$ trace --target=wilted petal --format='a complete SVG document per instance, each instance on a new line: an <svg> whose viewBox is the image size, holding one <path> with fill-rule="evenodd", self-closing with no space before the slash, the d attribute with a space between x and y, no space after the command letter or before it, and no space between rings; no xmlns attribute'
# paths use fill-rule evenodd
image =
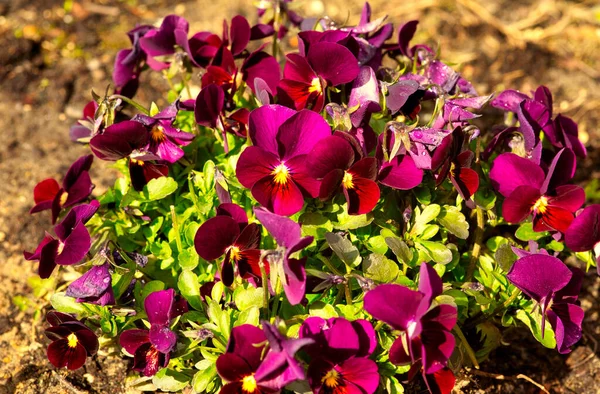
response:
<svg viewBox="0 0 600 394"><path fill-rule="evenodd" d="M109 263L98 266L94 266L78 279L71 283L67 289L66 294L68 297L80 298L99 297L111 287L111 276L109 270Z"/></svg>
<svg viewBox="0 0 600 394"><path fill-rule="evenodd" d="M402 80L388 87L388 95L386 99L386 103L392 114L397 113L406 103L408 101L410 96L419 90L420 85L417 81L411 80Z"/></svg>

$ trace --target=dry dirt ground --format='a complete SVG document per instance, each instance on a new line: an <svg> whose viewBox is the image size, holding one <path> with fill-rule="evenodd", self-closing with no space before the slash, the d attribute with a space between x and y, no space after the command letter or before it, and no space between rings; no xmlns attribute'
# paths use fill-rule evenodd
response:
<svg viewBox="0 0 600 394"><path fill-rule="evenodd" d="M44 214L31 216L26 213L32 204L32 189L37 182L48 177L60 178L70 163L87 150L68 141L68 130L90 97L90 90L103 91L109 82L113 59L117 50L129 45L125 32L137 23L153 23L170 12L185 15L191 22L191 31L220 30L221 19L241 13L254 18L250 0L143 1L129 0L1 0L0 6L0 393L118 393L127 391L125 383L127 365L118 359L99 355L77 372L56 371L46 360L41 318L49 305L32 294L30 278L35 276L34 266L23 260L21 251L33 249L49 225L49 217ZM511 86L526 92L541 84L548 85L555 94L555 108L578 121L591 153L578 176L583 185L600 177L600 58L600 7L596 1L532 0L491 0L484 2L473 0L375 0L371 2L376 17L386 13L395 24L411 19L421 20L417 41L440 44L443 59L455 64L483 95ZM507 332L504 340L513 344L497 350L479 372L461 375L456 392L473 393L538 393L543 391L525 379L533 379L552 393L600 393L600 308L597 301L600 282L594 273L589 273L581 303L587 311L583 339L570 355L560 356L554 351L542 348L526 332ZM339 22L356 22L362 5L360 0L304 0L303 7L309 15L331 15ZM110 172L97 162L92 176L100 189L112 178ZM149 81L151 88L164 89L162 81Z"/></svg>

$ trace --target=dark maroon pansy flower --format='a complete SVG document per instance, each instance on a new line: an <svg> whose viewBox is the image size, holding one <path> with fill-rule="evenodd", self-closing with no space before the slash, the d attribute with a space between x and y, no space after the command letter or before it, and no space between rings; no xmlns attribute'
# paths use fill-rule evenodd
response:
<svg viewBox="0 0 600 394"><path fill-rule="evenodd" d="M573 152L567 149L563 149L556 155L549 168L547 174L536 164L529 160L511 153L504 153L500 155L493 161L490 173L490 178L496 190L505 197L502 209L504 218L510 223L518 223L526 219L529 215L533 215L534 231L545 231L554 230L564 233L573 220L574 214L582 205L585 201L585 194L582 188L578 186L565 184L573 177L575 168Z"/></svg>
<svg viewBox="0 0 600 394"><path fill-rule="evenodd" d="M359 72L358 62L350 50L339 44L332 42L318 42L310 45L305 58L298 54L289 54L284 68L284 76L278 86L293 102L297 110L308 108L319 113L323 108L325 103L325 92L326 88L340 85L351 82L358 76Z"/></svg>
<svg viewBox="0 0 600 394"><path fill-rule="evenodd" d="M321 394L328 394L333 393L337 394L350 393L373 394L378 388L380 378L377 365L375 362L367 358L358 357L346 359L338 363L334 363L327 359L323 358L316 359L309 364L307 375L310 386L314 393Z"/></svg>
<svg viewBox="0 0 600 394"><path fill-rule="evenodd" d="M401 80L391 85L387 86L386 106L392 115L400 113L412 120L416 119L417 116L421 109L420 103L425 94L425 90L421 86L416 80L407 79L405 80Z"/></svg>
<svg viewBox="0 0 600 394"><path fill-rule="evenodd" d="M24 258L30 261L35 260L39 261L39 265L38 272L41 278L46 279L51 275L57 265L73 265L78 263L85 257L91 246L91 238L85 224L94 214L99 206L99 202L95 200L88 204L84 204L76 206L54 227L56 238L47 233L34 252L32 253L24 251Z"/></svg>
<svg viewBox="0 0 600 394"><path fill-rule="evenodd" d="M531 254L517 260L512 266L507 277L512 283L532 299L540 304L542 316L542 324L541 331L543 336L545 322L547 318L555 333L558 352L562 354L569 353L571 347L581 339L582 333L581 327L584 316L584 312L577 301L583 278L583 272L575 268L570 268L557 258L544 254Z"/></svg>
<svg viewBox="0 0 600 394"><path fill-rule="evenodd" d="M148 129L149 133L148 145L143 149L170 163L176 163L184 154L183 150L179 147L188 145L194 138L193 134L185 132L173 127L178 111L178 101L170 105L157 114L152 117L138 113L132 120L142 123Z"/></svg>
<svg viewBox="0 0 600 394"><path fill-rule="evenodd" d="M161 367L165 367L168 363L169 359L169 354L176 344L177 339L176 335L170 328L170 322L178 314L175 313L174 292L173 288L154 292L148 295L144 301L144 305L148 320L150 324L150 330L133 329L124 331L120 337L120 344L126 351L134 356L134 370L140 371L146 376L153 376ZM186 308L180 308L182 312Z"/></svg>
<svg viewBox="0 0 600 394"><path fill-rule="evenodd" d="M140 40L140 47L147 55L147 63L153 70L162 70L169 67L169 63L154 58L161 57L174 54L176 51L176 46L185 47L187 43L187 36L189 29L189 24L185 18L175 15L169 15L163 19L160 28L148 31Z"/></svg>
<svg viewBox="0 0 600 394"><path fill-rule="evenodd" d="M436 185L440 185L448 176L460 195L468 205L472 205L471 197L475 194L479 186L479 177L476 171L470 168L474 157L474 153L468 149L468 141L464 138L466 137L461 127L456 127L452 133L445 137L435 151L432 158L432 169L436 174Z"/></svg>
<svg viewBox="0 0 600 394"><path fill-rule="evenodd" d="M230 203L223 203L217 209L217 216L206 221L197 230L194 243L197 252L204 260L214 260L225 255L221 268L221 279L226 286L230 286L234 280L234 266L236 266L241 277L247 279L253 279L255 283L260 280L261 274L259 265L260 255L260 228L256 223L249 224L245 211L237 205Z"/></svg>
<svg viewBox="0 0 600 394"><path fill-rule="evenodd" d="M49 311L46 317L46 321L52 326L45 329L45 335L53 342L48 346L47 353L49 361L57 368L61 368L66 367L70 370L75 370L84 365L86 358L95 355L99 347L99 343L96 335L85 325L70 315L54 311Z"/></svg>
<svg viewBox="0 0 600 394"><path fill-rule="evenodd" d="M598 271L600 276L600 245L600 205L594 204L583 209L575 218L571 223L565 234L565 243L571 250L576 252L591 251L595 253Z"/></svg>
<svg viewBox="0 0 600 394"><path fill-rule="evenodd" d="M331 134L330 127L321 116L311 111L305 110L298 112L279 105L269 105L258 108L251 112L249 120L249 134L253 144L242 152L236 166L236 174L241 184L250 189L254 198L262 205L276 214L287 216L295 214L302 209L305 197L316 197L319 192L319 182L310 177L306 164L307 155L317 143Z"/></svg>
<svg viewBox="0 0 600 394"><path fill-rule="evenodd" d="M379 201L380 193L376 180L378 172L376 159L371 157L362 158L362 153L355 150L349 140L338 134L326 138L317 143L311 151L307 158L307 166L312 177L321 181L319 196L323 201L333 198L341 189L348 203L348 213L352 215L364 214L370 212Z"/></svg>
<svg viewBox="0 0 600 394"><path fill-rule="evenodd" d="M455 344L455 338L450 332L457 322L457 307L445 304L441 304L431 308L433 299L442 293L442 281L434 269L424 262L420 269L419 290L415 291L403 286L392 284L381 285L366 293L364 304L365 310L375 318L385 322L395 329L402 331L403 338L397 338L390 350L390 362L401 365L414 364L418 361L422 362L424 374L432 374L443 369L453 352Z"/></svg>
<svg viewBox="0 0 600 394"><path fill-rule="evenodd" d="M433 58L435 52L429 47L425 45L419 44L409 47L412 39L416 31L419 21L415 20L411 20L403 24L398 30L398 43L387 47L391 52L393 54L400 53L412 60L414 56L417 56L419 63L429 58Z"/></svg>
<svg viewBox="0 0 600 394"><path fill-rule="evenodd" d="M300 251L312 243L313 236L302 237L300 225L289 218L274 214L263 208L253 208L257 218L269 233L274 238L281 250L280 254L276 253L269 258L271 272L277 273L283 286L287 298L291 305L295 305L301 302L304 297L306 289L306 277L305 266L306 258L297 259L289 257L293 254Z"/></svg>
<svg viewBox="0 0 600 394"><path fill-rule="evenodd" d="M54 224L60 213L63 208L67 208L83 201L88 198L92 191L94 186L89 175L89 171L93 161L93 155L87 155L81 157L71 165L64 178L61 186L52 178L44 180L36 185L34 189L34 200L36 204L29 212L34 213L49 209L51 209L52 215L52 223Z"/></svg>
<svg viewBox="0 0 600 394"><path fill-rule="evenodd" d="M128 36L132 44L132 49L124 49L118 52L115 61L112 78L117 90L128 97L133 97L138 87L139 81L138 79L146 60L146 52L140 48L140 39L156 28L146 25L141 25L128 32Z"/></svg>
<svg viewBox="0 0 600 394"><path fill-rule="evenodd" d="M66 292L66 296L76 298L77 302L85 302L102 306L115 304L115 300L112 285L112 281L109 269L110 264L106 261L105 264L93 266L84 274L78 279L71 283L68 287Z"/></svg>

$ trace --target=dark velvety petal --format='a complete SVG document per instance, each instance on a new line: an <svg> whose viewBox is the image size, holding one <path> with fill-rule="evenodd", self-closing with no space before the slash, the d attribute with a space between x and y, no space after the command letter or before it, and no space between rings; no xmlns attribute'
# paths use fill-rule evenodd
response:
<svg viewBox="0 0 600 394"><path fill-rule="evenodd" d="M397 113L406 103L411 95L415 93L419 88L420 86L418 82L413 80L402 80L388 87L388 95L386 101L387 106L391 112L393 114Z"/></svg>
<svg viewBox="0 0 600 394"><path fill-rule="evenodd" d="M168 15L163 21L159 30L148 32L144 37L140 38L140 46L149 56L159 56L167 54L174 53L175 49L174 47L176 43L174 34L175 30L182 30L187 33L189 29L189 24L184 18L176 15Z"/></svg>
<svg viewBox="0 0 600 394"><path fill-rule="evenodd" d="M210 84L202 88L196 99L195 103L194 112L196 123L203 126L215 128L216 126L219 115L223 109L224 103L224 94L222 88L214 84Z"/></svg>
<svg viewBox="0 0 600 394"><path fill-rule="evenodd" d="M420 265L419 278L419 285L418 290L425 295L424 299L428 300L429 304L436 297L442 294L443 288L443 284L441 279L433 267L428 264L424 262Z"/></svg>
<svg viewBox="0 0 600 394"><path fill-rule="evenodd" d="M67 197L61 207L68 207L85 200L91 193L94 187L91 181L90 175L86 170L70 185L69 189L65 189L67 193Z"/></svg>
<svg viewBox="0 0 600 394"><path fill-rule="evenodd" d="M329 321L329 327L325 332L327 351L327 358L331 361L337 364L345 360L358 354L360 347L360 338L353 325L352 322L342 318L334 318Z"/></svg>
<svg viewBox="0 0 600 394"><path fill-rule="evenodd" d="M392 345L389 351L389 358L390 362L396 365L406 365L411 364L413 360L410 355L404 347L404 344L402 338L397 338Z"/></svg>
<svg viewBox="0 0 600 394"><path fill-rule="evenodd" d="M403 286L392 284L383 284L368 292L365 296L364 303L364 307L367 312L376 319L385 322L395 329L406 330L408 323L417 319L416 313L420 303L424 296L422 293L411 290Z"/></svg>
<svg viewBox="0 0 600 394"><path fill-rule="evenodd" d="M430 375L424 375L425 380L428 387L432 394L451 394L455 384L456 378L453 373L448 367L441 369Z"/></svg>
<svg viewBox="0 0 600 394"><path fill-rule="evenodd" d="M53 326L58 326L63 323L65 322L72 321L77 321L77 319L70 315L52 310L47 313L46 318L47 322Z"/></svg>
<svg viewBox="0 0 600 394"><path fill-rule="evenodd" d="M575 212L584 204L585 200L585 191L580 186L574 185L564 185L556 188L555 192L553 196L548 198L548 205L553 206L557 206L566 210L570 212Z"/></svg>
<svg viewBox="0 0 600 394"><path fill-rule="evenodd" d="M39 276L43 279L49 278L56 266L56 259L58 251L59 245L59 240L52 240L43 246L41 250L38 271Z"/></svg>
<svg viewBox="0 0 600 394"><path fill-rule="evenodd" d="M275 33L275 31L272 25L259 23L251 27L251 35L250 39L253 40L257 40L269 37Z"/></svg>
<svg viewBox="0 0 600 394"><path fill-rule="evenodd" d="M246 60L242 66L242 70L244 77L244 79L255 95L256 93L255 86L257 80L262 80L267 86L271 92L275 92L281 78L281 69L277 59L265 52L259 50L252 53Z"/></svg>
<svg viewBox="0 0 600 394"><path fill-rule="evenodd" d="M412 20L400 26L398 34L398 45L400 50L402 54L412 59L412 51L409 52L408 46L414 35L419 21L415 20Z"/></svg>
<svg viewBox="0 0 600 394"><path fill-rule="evenodd" d="M233 55L237 55L241 53L246 47L250 39L250 35L251 31L250 26L247 20L243 16L237 15L232 19L231 24L230 32L231 46L231 51Z"/></svg>
<svg viewBox="0 0 600 394"><path fill-rule="evenodd" d="M71 265L79 263L84 258L91 246L91 238L87 229L83 223L79 222L73 229L72 231L64 241L62 251L59 251L55 261L57 265Z"/></svg>
<svg viewBox="0 0 600 394"><path fill-rule="evenodd" d="M330 86L335 86L353 81L357 76L359 72L358 62L350 50L339 44L328 42L320 42L311 45L308 51L307 58L311 66L319 76L326 80Z"/></svg>
<svg viewBox="0 0 600 394"><path fill-rule="evenodd" d="M247 215L244 209L239 206L239 205L231 203L223 203L218 206L216 211L218 216L228 216L235 220L238 224L241 230L248 225L248 220Z"/></svg>
<svg viewBox="0 0 600 394"><path fill-rule="evenodd" d="M437 329L424 329L421 335L423 350L422 355L424 371L427 375L443 369L446 365L448 360L454 351L455 343L455 338L450 332Z"/></svg>
<svg viewBox="0 0 600 394"><path fill-rule="evenodd" d="M244 393L243 389L242 388L242 381L233 381L235 382L228 383L222 386L221 391L220 389L219 394L237 394Z"/></svg>
<svg viewBox="0 0 600 394"><path fill-rule="evenodd" d="M334 197L339 191L341 187L343 178L345 173L342 169L336 169L331 171L323 178L321 182L319 194L319 198L324 201L328 200Z"/></svg>
<svg viewBox="0 0 600 394"><path fill-rule="evenodd" d="M600 204L595 204L587 207L574 219L565 234L565 242L569 249L578 252L592 250L597 243L600 242Z"/></svg>
<svg viewBox="0 0 600 394"><path fill-rule="evenodd" d="M571 223L574 219L573 213L567 210L557 206L550 206L549 204L544 213L537 214L534 218L534 225L533 227L534 231L542 231L555 230L563 233L566 232Z"/></svg>
<svg viewBox="0 0 600 394"><path fill-rule="evenodd" d="M527 159L518 156L512 153L503 153L493 161L490 173L490 178L494 186L503 196L508 197L518 186L525 185L540 189L544 181L545 176L544 172L539 166Z"/></svg>
<svg viewBox="0 0 600 394"><path fill-rule="evenodd" d="M127 63L125 60L133 53L133 49L123 49L118 52L115 58L114 68L113 70L112 77L116 87L122 87L132 80L138 77L135 71L137 65L135 63Z"/></svg>
<svg viewBox="0 0 600 394"><path fill-rule="evenodd" d="M233 283L235 278L234 275L234 270L233 263L231 257L231 250L228 250L225 255L225 257L221 265L221 270L220 274L222 282L226 286L231 286Z"/></svg>
<svg viewBox="0 0 600 394"><path fill-rule="evenodd" d="M303 300L306 290L306 279L305 266L306 258L301 259L289 259L284 264L284 268L283 268L287 283L283 285L286 296L291 305L297 305Z"/></svg>
<svg viewBox="0 0 600 394"><path fill-rule="evenodd" d="M556 154L551 163L547 172L546 178L541 188L541 193L546 193L546 191L551 191L561 185L563 185L571 180L575 174L576 164L576 159L574 153L569 149L564 149L564 148Z"/></svg>
<svg viewBox="0 0 600 394"><path fill-rule="evenodd" d="M538 134L540 129L540 125L533 119L527 109L527 104L533 102L530 100L525 100L520 103L518 107L517 113L517 117L519 122L519 129L523 137L523 141L526 152L530 152L539 141Z"/></svg>
<svg viewBox="0 0 600 394"><path fill-rule="evenodd" d="M515 90L505 90L493 99L490 103L492 107L516 113L518 111L518 107L521 102L529 98L527 95L522 93Z"/></svg>
<svg viewBox="0 0 600 394"><path fill-rule="evenodd" d="M516 188L505 200L502 207L502 213L506 221L514 224L519 223L524 220L530 215L535 204L541 196L538 189L524 185Z"/></svg>
<svg viewBox="0 0 600 394"><path fill-rule="evenodd" d="M217 216L204 222L197 231L194 242L197 253L205 260L213 260L225 254L226 249L232 245L240 232L237 222L232 218L225 216Z"/></svg>
<svg viewBox="0 0 600 394"><path fill-rule="evenodd" d="M147 296L144 302L144 306L148 317L148 321L153 325L168 326L170 319L170 315L174 300L174 289L169 289L167 290L155 291Z"/></svg>
<svg viewBox="0 0 600 394"><path fill-rule="evenodd" d="M25 251L23 253L25 259L29 261L36 260L40 260L43 247L51 241L55 239L49 234L47 232L45 236L36 248L37 249L33 252L29 252Z"/></svg>
<svg viewBox="0 0 600 394"><path fill-rule="evenodd" d="M93 266L83 275L78 279L71 283L67 289L66 294L67 296L76 298L99 297L111 286L111 276L109 270L109 263L98 266Z"/></svg>
<svg viewBox="0 0 600 394"><path fill-rule="evenodd" d="M230 87L234 80L234 76L227 70L218 66L212 65L207 68L201 79L201 84L204 88L213 84L219 87L225 86L225 88ZM235 69L231 71L235 73ZM212 104L213 106L216 104Z"/></svg>
<svg viewBox="0 0 600 394"><path fill-rule="evenodd" d="M379 188L376 182L359 176L353 176L353 183L354 187L350 189L346 188L343 189L348 203L348 214L355 215L366 214L373 210L379 200L380 194Z"/></svg>
<svg viewBox="0 0 600 394"><path fill-rule="evenodd" d="M306 84L310 85L313 79L318 77L313 70L309 64L306 58L297 54L290 54L286 56L287 60L284 67L284 78L290 80L298 82L302 82Z"/></svg>
<svg viewBox="0 0 600 394"><path fill-rule="evenodd" d="M135 121L128 120L111 125L101 134L94 136L90 141L90 146L95 155L103 160L115 161L127 156L134 150L144 147L147 143L149 134L143 124Z"/></svg>
<svg viewBox="0 0 600 394"><path fill-rule="evenodd" d="M61 325L57 325L59 326L53 326L49 327L44 330L44 335L45 333L46 337L53 341L59 340L65 338L66 338L72 333L70 329Z"/></svg>
<svg viewBox="0 0 600 394"><path fill-rule="evenodd" d="M348 108L357 108L350 116L354 127L359 127L367 115L371 113L380 111L381 107L379 103L379 88L377 79L374 70L368 66L362 66L360 70L359 74L353 84L348 104Z"/></svg>
<svg viewBox="0 0 600 394"><path fill-rule="evenodd" d="M127 330L122 333L119 338L119 342L122 347L130 354L135 354L138 348L143 345L149 343L149 330L133 329L131 330Z"/></svg>
<svg viewBox="0 0 600 394"><path fill-rule="evenodd" d="M329 126L322 116L312 111L306 110L302 110L293 115L280 126L277 138L279 156L285 161L290 159L296 156L308 154L313 148L318 143L331 135L331 130Z"/></svg>
<svg viewBox="0 0 600 394"><path fill-rule="evenodd" d="M449 331L453 329L457 322L457 309L455 306L447 304L440 304L431 309L424 315L422 319L424 326L428 326L432 322L441 326Z"/></svg>
<svg viewBox="0 0 600 394"><path fill-rule="evenodd" d="M379 384L379 376L377 364L373 361L366 358L353 358L340 363L338 371L343 377L344 380L360 387L362 392L368 394L372 394L376 391Z"/></svg>
<svg viewBox="0 0 600 394"><path fill-rule="evenodd" d="M241 257L238 263L238 268L240 276L246 279L257 279L261 278L261 272L259 264L261 253L260 249L249 249L240 253ZM269 268L268 264L265 266L267 275L269 272Z"/></svg>
<svg viewBox="0 0 600 394"><path fill-rule="evenodd" d="M71 187L76 183L78 178L82 175L83 172L89 171L93 162L93 155L90 154L79 158L71 165L65 176L63 180L63 188L68 191L70 191Z"/></svg>
<svg viewBox="0 0 600 394"><path fill-rule="evenodd" d="M548 319L554 330L557 344L557 351L562 354L568 353L571 351L570 347L576 344L582 338L582 328L581 328L584 317L584 311L580 306L572 304L554 304L551 308L546 311Z"/></svg>
<svg viewBox="0 0 600 394"><path fill-rule="evenodd" d="M368 357L374 351L377 346L377 337L372 325L369 321L362 319L356 320L351 322L351 323L359 337L359 349L356 355L358 357Z"/></svg>
<svg viewBox="0 0 600 394"><path fill-rule="evenodd" d="M305 195L315 198L319 196L319 193L321 182L310 176L307 164L307 155L299 155L285 162L285 164L290 170L292 177L292 179Z"/></svg>
<svg viewBox="0 0 600 394"><path fill-rule="evenodd" d="M377 177L377 160L372 157L368 157L358 161L350 167L348 171L357 176L366 179L374 181Z"/></svg>
<svg viewBox="0 0 600 394"><path fill-rule="evenodd" d="M235 354L242 358L248 365L253 373L261 363L261 355L263 352L263 346L257 346L266 342L267 338L262 330L254 326L247 324L246 324L232 328L231 334L227 348L227 354Z"/></svg>
<svg viewBox="0 0 600 394"><path fill-rule="evenodd" d="M300 211L304 205L304 198L302 192L294 182L290 180L284 183L276 183L271 175L263 178L256 182L251 189L252 195L259 203L271 211L279 215L290 216Z"/></svg>
<svg viewBox="0 0 600 394"><path fill-rule="evenodd" d="M256 146L250 146L245 149L240 156L236 165L236 175L241 184L248 188L252 188L253 185L261 179L272 175L273 172L276 167L281 164L281 160L274 154Z"/></svg>
<svg viewBox="0 0 600 394"><path fill-rule="evenodd" d="M88 356L92 356L96 354L99 347L99 342L97 336L86 326L78 321L76 326L75 322L69 322L64 324L69 327L75 334L80 344L84 347L86 351Z"/></svg>
<svg viewBox="0 0 600 394"><path fill-rule="evenodd" d="M294 115L297 112L284 106L274 104L260 107L252 111L249 118L249 134L253 144L275 155L279 153L277 141L277 135L280 127L283 123Z"/></svg>
<svg viewBox="0 0 600 394"><path fill-rule="evenodd" d="M585 145L579 140L578 133L578 128L577 124L572 119L561 114L558 114L555 120L555 128L561 131L563 135L564 145L574 151L575 154L579 157L587 157L587 151Z"/></svg>
<svg viewBox="0 0 600 394"><path fill-rule="evenodd" d="M87 353L85 349L82 345L78 344L74 347L69 347L67 339L62 339L52 343L48 346L47 355L50 362L57 368L67 367L70 370L75 370L84 365L87 357Z"/></svg>
<svg viewBox="0 0 600 394"><path fill-rule="evenodd" d="M354 160L354 153L352 147L344 138L334 135L321 140L320 143L316 144L308 156L307 161L307 166L311 176L317 179L324 178L330 171L338 169L345 170L351 167Z"/></svg>
<svg viewBox="0 0 600 394"><path fill-rule="evenodd" d="M245 227L237 238L234 242L234 245L241 249L239 250L257 249L260 245L260 227L257 223L252 223Z"/></svg>
<svg viewBox="0 0 600 394"><path fill-rule="evenodd" d="M255 372L243 358L234 353L226 353L218 357L216 364L217 371L224 380L228 382L234 382L242 380L246 376L250 375Z"/></svg>
<svg viewBox="0 0 600 394"><path fill-rule="evenodd" d="M168 353L174 348L176 344L177 338L176 334L167 327L169 326L159 325L154 325L154 323L151 327L149 337L150 341L155 348L160 352L164 353Z"/></svg>
<svg viewBox="0 0 600 394"><path fill-rule="evenodd" d="M81 222L85 224L90 219L91 219L99 207L99 203L96 199L87 204L81 204L72 208L59 224L54 227L54 231L58 238L64 242L66 239L72 232L76 225Z"/></svg>
<svg viewBox="0 0 600 394"><path fill-rule="evenodd" d="M313 391L317 393L322 393L321 388L323 384L323 379L325 375L335 367L335 365L329 361L325 359L321 358L317 358L309 364L307 372L307 376L309 384Z"/></svg>
<svg viewBox="0 0 600 394"><path fill-rule="evenodd" d="M300 225L289 218L270 212L264 208L259 208L255 207L254 210L256 217L276 241L278 245L290 248L299 242L301 238L301 232Z"/></svg>
<svg viewBox="0 0 600 394"><path fill-rule="evenodd" d="M54 179L50 178L51 179L46 179L38 183L34 188L34 199L36 206L32 209L30 213L37 212L49 208L50 206L44 208L40 208L36 209L41 203L51 202L55 197L58 193L60 189L58 182Z"/></svg>
<svg viewBox="0 0 600 394"><path fill-rule="evenodd" d="M572 276L571 272L565 264L557 258L552 256L540 254L533 254L519 259L512 266L507 276L509 280L531 298L539 302L543 299L564 288L569 282Z"/></svg>

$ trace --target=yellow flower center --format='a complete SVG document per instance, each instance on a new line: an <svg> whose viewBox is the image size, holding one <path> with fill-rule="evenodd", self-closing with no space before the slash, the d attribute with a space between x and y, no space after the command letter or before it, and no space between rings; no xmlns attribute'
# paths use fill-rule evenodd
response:
<svg viewBox="0 0 600 394"><path fill-rule="evenodd" d="M330 388L334 388L338 386L339 384L339 374L336 370L332 369L325 374L321 380L321 381L326 387Z"/></svg>
<svg viewBox="0 0 600 394"><path fill-rule="evenodd" d="M249 393L253 393L256 391L257 387L257 383L253 375L247 375L249 376L245 376L242 380L242 390L245 392Z"/></svg>
<svg viewBox="0 0 600 394"><path fill-rule="evenodd" d="M272 172L271 175L275 176L274 177L274 181L279 185L285 185L290 177L288 166L287 168L284 164L285 163L282 163L276 167Z"/></svg>
<svg viewBox="0 0 600 394"><path fill-rule="evenodd" d="M78 339L76 335L73 333L71 333L67 338L68 342L68 346L71 348L75 348L76 347L78 343Z"/></svg>
<svg viewBox="0 0 600 394"><path fill-rule="evenodd" d="M131 164L135 165L142 166L144 165L144 161L131 158Z"/></svg>
<svg viewBox="0 0 600 394"><path fill-rule="evenodd" d="M548 204L548 200L547 197L543 196L537 200L532 209L532 211L542 214L546 212Z"/></svg>
<svg viewBox="0 0 600 394"><path fill-rule="evenodd" d="M165 134L164 133L164 129L160 126L154 126L150 132L150 136L151 140L157 143L159 143L165 140L166 138Z"/></svg>
<svg viewBox="0 0 600 394"><path fill-rule="evenodd" d="M240 250L237 246L231 246L229 249L230 255L230 259L236 262L237 262L241 259L241 255Z"/></svg>
<svg viewBox="0 0 600 394"><path fill-rule="evenodd" d="M350 173L346 171L345 170L344 176L342 182L343 187L346 189L353 189L354 187L353 179L353 175Z"/></svg>
<svg viewBox="0 0 600 394"><path fill-rule="evenodd" d="M59 205L62 207L66 202L68 198L69 194L65 191L64 190L60 197L59 201Z"/></svg>
<svg viewBox="0 0 600 394"><path fill-rule="evenodd" d="M308 88L308 92L311 93L316 92L320 93L322 92L322 88L320 80L318 77L314 77L311 82L311 86Z"/></svg>

